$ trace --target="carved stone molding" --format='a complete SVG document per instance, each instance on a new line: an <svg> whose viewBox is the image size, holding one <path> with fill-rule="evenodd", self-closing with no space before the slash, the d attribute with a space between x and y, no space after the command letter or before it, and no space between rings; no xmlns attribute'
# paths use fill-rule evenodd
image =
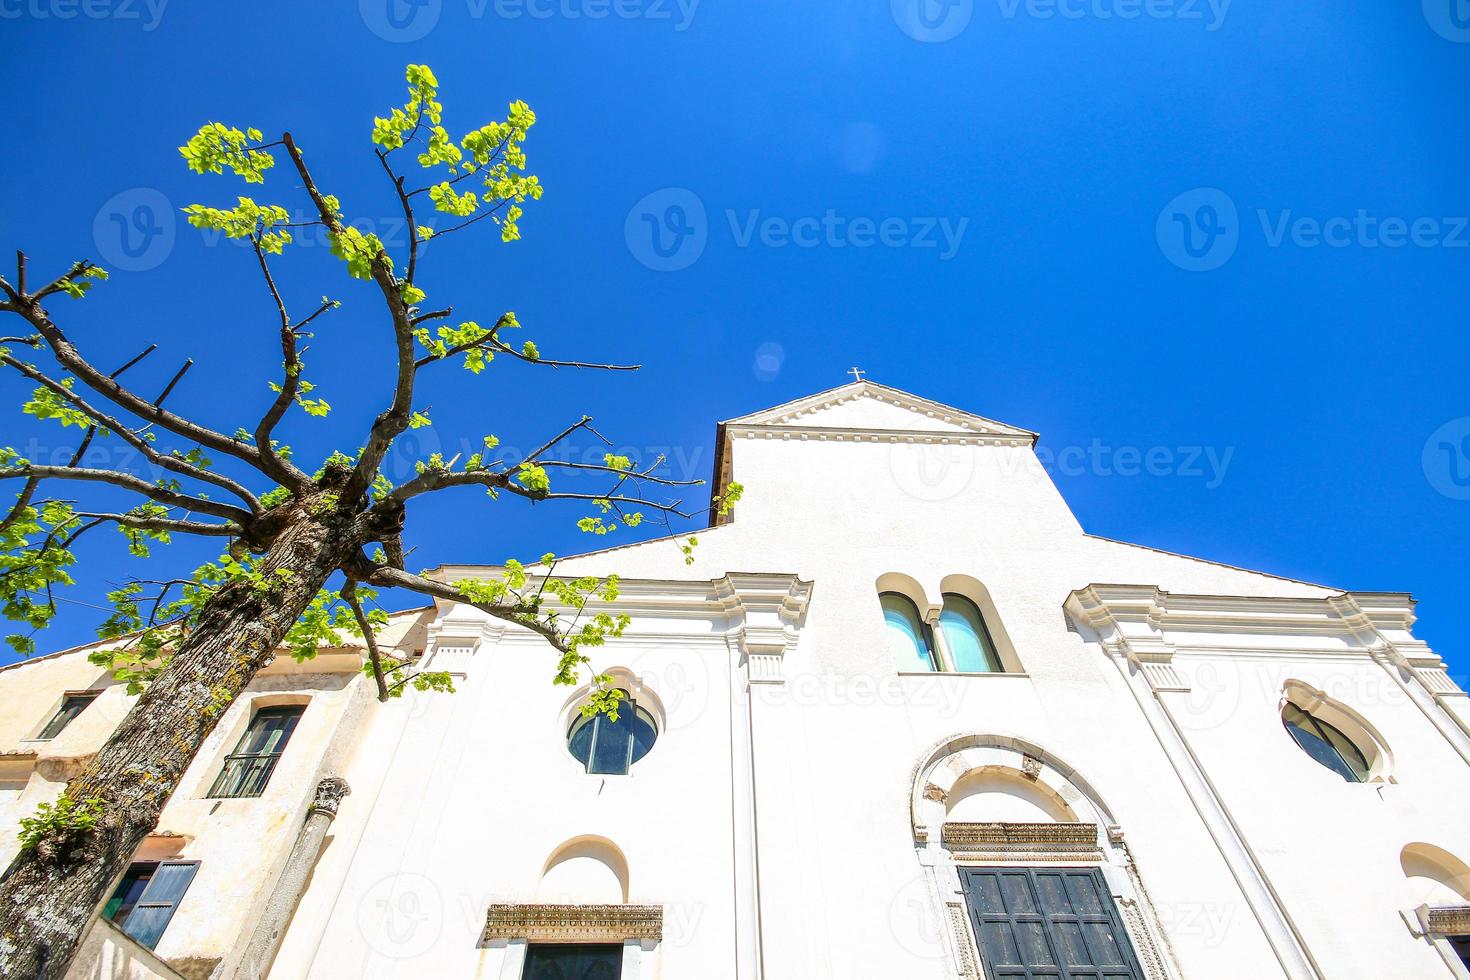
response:
<svg viewBox="0 0 1470 980"><path fill-rule="evenodd" d="M947 822L942 828L941 839L944 846L960 857L975 860L998 859L1019 859L1022 854L1029 860L1098 860L1102 857L1098 842L1098 826L1093 823L991 823Z"/></svg>
<svg viewBox="0 0 1470 980"><path fill-rule="evenodd" d="M663 907L638 905L520 904L496 904L489 905L482 941L501 939L521 939L533 942L623 942L629 940L662 941Z"/></svg>
<svg viewBox="0 0 1470 980"><path fill-rule="evenodd" d="M1431 931L1441 935L1463 935L1470 934L1470 905L1433 907L1429 909L1429 924Z"/></svg>
<svg viewBox="0 0 1470 980"><path fill-rule="evenodd" d="M960 902L948 902L946 906L958 954L959 964L959 976L967 980L978 980L981 974L974 942L971 936L966 910Z"/></svg>
<svg viewBox="0 0 1470 980"><path fill-rule="evenodd" d="M316 787L315 794L311 807L311 811L325 814L330 817L335 818L342 800L352 792L346 780L339 777L328 777L321 780Z"/></svg>

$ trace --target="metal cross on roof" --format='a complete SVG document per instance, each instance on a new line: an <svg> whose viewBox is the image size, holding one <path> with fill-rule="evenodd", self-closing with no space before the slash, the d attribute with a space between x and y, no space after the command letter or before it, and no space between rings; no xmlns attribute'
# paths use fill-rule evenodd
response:
<svg viewBox="0 0 1470 980"><path fill-rule="evenodd" d="M854 376L855 381L861 381L862 377L866 372L856 367L852 367L847 371Z"/></svg>

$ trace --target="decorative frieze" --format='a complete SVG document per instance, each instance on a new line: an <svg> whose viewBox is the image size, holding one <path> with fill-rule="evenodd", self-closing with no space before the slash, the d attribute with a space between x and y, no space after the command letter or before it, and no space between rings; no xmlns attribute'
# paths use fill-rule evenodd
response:
<svg viewBox="0 0 1470 980"><path fill-rule="evenodd" d="M532 942L624 942L630 940L658 942L662 940L663 907L642 905L560 904L496 904L489 905L482 939L486 942L498 939L520 939Z"/></svg>
<svg viewBox="0 0 1470 980"><path fill-rule="evenodd" d="M1470 935L1470 905L1430 907L1429 912L1429 924L1431 931L1440 935Z"/></svg>
<svg viewBox="0 0 1470 980"><path fill-rule="evenodd" d="M1017 859L1024 853L1028 859L1053 860L1063 857L1067 859L1094 860L1101 857L1097 824L1072 822L1054 823L1008 823L946 822L942 828L941 839L944 846L954 852L963 852L964 858L982 860L988 856Z"/></svg>

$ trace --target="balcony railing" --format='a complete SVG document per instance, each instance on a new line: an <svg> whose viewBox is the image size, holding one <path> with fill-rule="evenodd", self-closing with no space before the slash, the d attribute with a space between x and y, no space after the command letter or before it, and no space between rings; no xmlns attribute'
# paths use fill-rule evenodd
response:
<svg viewBox="0 0 1470 980"><path fill-rule="evenodd" d="M261 796L273 772L280 754L234 754L226 757L225 763L208 794L208 798L248 798Z"/></svg>

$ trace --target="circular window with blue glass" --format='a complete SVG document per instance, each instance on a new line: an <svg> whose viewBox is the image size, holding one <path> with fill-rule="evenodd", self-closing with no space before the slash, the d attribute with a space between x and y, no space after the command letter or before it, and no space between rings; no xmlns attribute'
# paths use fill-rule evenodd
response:
<svg viewBox="0 0 1470 980"><path fill-rule="evenodd" d="M625 689L617 705L616 719L606 712L589 717L578 717L570 727L567 737L569 752L581 763L589 774L627 774L632 766L648 754L657 738L657 729L653 716L646 710L638 706Z"/></svg>

